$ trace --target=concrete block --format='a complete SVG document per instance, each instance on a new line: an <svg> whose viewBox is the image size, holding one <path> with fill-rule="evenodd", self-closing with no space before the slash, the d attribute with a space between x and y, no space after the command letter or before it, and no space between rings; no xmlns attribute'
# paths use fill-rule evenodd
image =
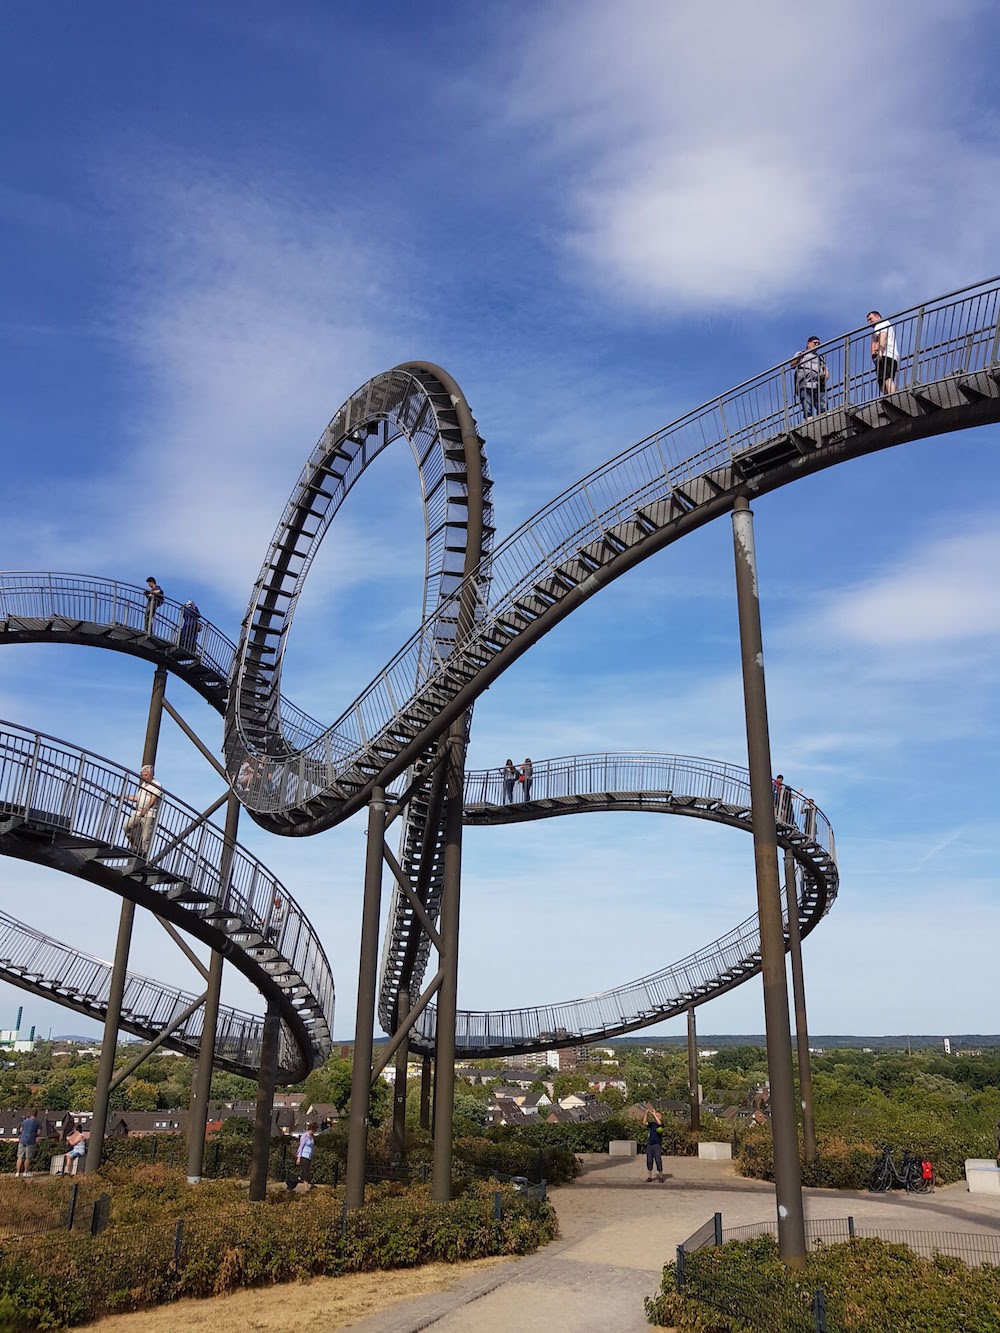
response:
<svg viewBox="0 0 1000 1333"><path fill-rule="evenodd" d="M730 1142L708 1141L710 1142L698 1142L698 1158L708 1160L732 1160L732 1146Z"/></svg>
<svg viewBox="0 0 1000 1333"><path fill-rule="evenodd" d="M637 1145L635 1141L629 1140L611 1140L609 1143L608 1152L610 1156L635 1157L637 1150Z"/></svg>
<svg viewBox="0 0 1000 1333"><path fill-rule="evenodd" d="M965 1159L965 1170L969 1193L994 1194L1000 1195L1000 1167L993 1159Z"/></svg>

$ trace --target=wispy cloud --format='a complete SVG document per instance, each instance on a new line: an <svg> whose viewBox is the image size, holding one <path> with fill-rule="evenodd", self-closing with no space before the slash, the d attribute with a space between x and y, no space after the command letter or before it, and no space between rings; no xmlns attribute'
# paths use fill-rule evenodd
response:
<svg viewBox="0 0 1000 1333"><path fill-rule="evenodd" d="M628 0L613 8L597 3L554 4L525 32L510 97L512 123L530 133L531 150L561 194L563 254L588 286L598 286L605 298L661 310L770 304L798 289L843 292L845 284L885 291L888 301L919 272L923 285L953 285L992 257L997 180L995 147L959 133L960 112L968 113L973 96L961 57L978 39L979 5L958 16L927 3L872 5L853 0L836 8L799 6L792 21L786 5L721 0L710 8ZM962 245L939 245L958 220Z"/></svg>

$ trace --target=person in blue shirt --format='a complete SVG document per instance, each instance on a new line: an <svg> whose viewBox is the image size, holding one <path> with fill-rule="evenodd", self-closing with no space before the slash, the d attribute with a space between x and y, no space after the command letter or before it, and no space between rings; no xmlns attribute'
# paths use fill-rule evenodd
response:
<svg viewBox="0 0 1000 1333"><path fill-rule="evenodd" d="M37 1117L37 1110L32 1109L21 1123L16 1157L15 1174L30 1177L32 1173L32 1165L42 1124Z"/></svg>
<svg viewBox="0 0 1000 1333"><path fill-rule="evenodd" d="M300 1178L304 1183L309 1183L311 1174L311 1164L314 1147L314 1136L318 1126L313 1122L309 1122L304 1133L300 1135L296 1160Z"/></svg>

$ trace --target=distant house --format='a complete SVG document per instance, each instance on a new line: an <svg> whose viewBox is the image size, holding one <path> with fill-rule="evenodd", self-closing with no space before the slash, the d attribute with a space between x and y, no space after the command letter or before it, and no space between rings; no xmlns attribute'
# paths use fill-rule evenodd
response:
<svg viewBox="0 0 1000 1333"><path fill-rule="evenodd" d="M486 1116L486 1125L497 1126L524 1125L529 1119L512 1098L496 1098L494 1103L487 1107Z"/></svg>
<svg viewBox="0 0 1000 1333"><path fill-rule="evenodd" d="M109 1121L108 1136L113 1138L136 1137L174 1133L183 1134L187 1129L188 1111L174 1109L164 1111L142 1112L127 1111L114 1113Z"/></svg>

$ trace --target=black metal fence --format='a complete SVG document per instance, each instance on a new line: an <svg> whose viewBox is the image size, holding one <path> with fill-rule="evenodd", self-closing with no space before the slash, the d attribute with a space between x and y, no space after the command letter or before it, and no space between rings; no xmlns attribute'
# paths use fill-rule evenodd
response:
<svg viewBox="0 0 1000 1333"><path fill-rule="evenodd" d="M751 1241L765 1236L777 1239L777 1221L768 1221L723 1229L721 1213L717 1213L677 1247L676 1288L724 1315L740 1319L756 1318L755 1326L779 1329L784 1333L828 1333L826 1293L821 1289L811 1289L790 1270L778 1274L748 1254L746 1264L728 1265L723 1276L715 1259L723 1246L731 1241ZM811 1251L833 1244L847 1243L856 1238L877 1238L889 1244L902 1244L921 1257L932 1259L939 1255L957 1258L970 1267L982 1264L1000 1266L1000 1232L925 1231L858 1225L852 1215L846 1218L808 1220L805 1224L806 1248Z"/></svg>

